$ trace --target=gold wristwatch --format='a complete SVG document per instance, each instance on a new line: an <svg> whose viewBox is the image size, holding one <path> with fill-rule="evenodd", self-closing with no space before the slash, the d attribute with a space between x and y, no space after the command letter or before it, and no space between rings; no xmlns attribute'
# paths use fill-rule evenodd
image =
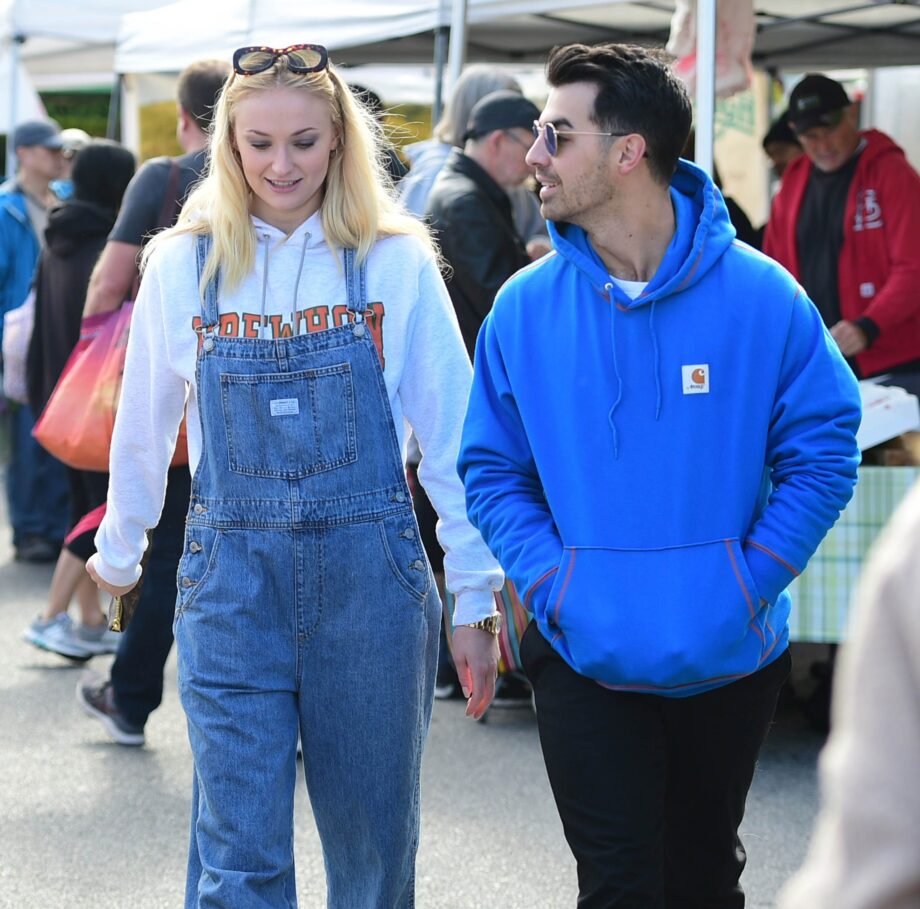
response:
<svg viewBox="0 0 920 909"><path fill-rule="evenodd" d="M483 619L472 623L467 623L460 626L474 628L486 631L494 635L498 635L501 630L503 622L502 613L496 612Z"/></svg>

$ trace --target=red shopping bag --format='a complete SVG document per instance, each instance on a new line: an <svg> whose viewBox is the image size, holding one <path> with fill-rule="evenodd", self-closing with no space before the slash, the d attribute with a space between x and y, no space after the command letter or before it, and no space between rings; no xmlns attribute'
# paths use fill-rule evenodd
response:
<svg viewBox="0 0 920 909"><path fill-rule="evenodd" d="M68 466L81 470L108 471L111 442L121 388L133 303L126 301L119 310L85 318L81 325L80 339L71 354L48 402L33 430L33 434L43 448ZM186 427L183 419L172 463L173 466L188 463Z"/></svg>

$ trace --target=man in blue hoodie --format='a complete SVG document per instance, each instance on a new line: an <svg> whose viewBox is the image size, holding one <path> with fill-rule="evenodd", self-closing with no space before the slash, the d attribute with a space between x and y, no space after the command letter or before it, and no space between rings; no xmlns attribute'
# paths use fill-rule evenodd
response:
<svg viewBox="0 0 920 909"><path fill-rule="evenodd" d="M50 185L63 174L65 161L60 126L52 119L21 122L9 137L17 157L17 173L0 188L0 341L4 314L22 305L28 296L42 245L49 211L58 201ZM6 490L15 557L25 562L47 562L56 560L67 526L67 480L64 467L42 448L30 434L37 416L26 403L4 402L0 396L0 419L10 420L11 456L6 472Z"/></svg>
<svg viewBox="0 0 920 909"><path fill-rule="evenodd" d="M744 852L737 835L756 759L789 668L787 585L802 569L853 493L859 455L854 437L860 416L857 384L814 307L786 270L736 239L720 194L704 171L678 158L690 127L691 109L685 90L660 56L639 47L574 45L553 50L546 69L551 90L527 158L536 174L555 252L513 276L501 290L477 340L474 381L459 460L470 516L535 615L521 643L522 660L534 688L542 748L565 835L577 859L581 909L620 907L741 907Z"/></svg>

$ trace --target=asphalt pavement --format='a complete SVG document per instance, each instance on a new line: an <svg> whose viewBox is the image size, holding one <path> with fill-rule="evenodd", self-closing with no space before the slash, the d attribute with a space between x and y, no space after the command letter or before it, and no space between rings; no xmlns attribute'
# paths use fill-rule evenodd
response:
<svg viewBox="0 0 920 909"><path fill-rule="evenodd" d="M148 721L146 746L135 750L110 743L100 725L80 712L73 693L83 669L52 654L41 652L20 640L20 633L42 608L52 569L13 562L6 521L0 509L0 647L5 655L0 683L0 907L47 909L178 909L182 902L192 768L183 718L176 691L174 655L167 666L164 703ZM466 719L460 702L437 702L425 756L422 798L422 835L418 858L417 906L427 909L574 909L577 892L575 867L564 840L542 764L535 722L529 710L493 710L484 724ZM743 878L750 909L770 908L781 885L802 860L817 807L816 760L822 741L793 710L781 712L759 763L742 831L749 862ZM323 862L302 779L298 782L295 843L299 904L308 909L325 906ZM105 672L112 658L95 658L90 666Z"/></svg>

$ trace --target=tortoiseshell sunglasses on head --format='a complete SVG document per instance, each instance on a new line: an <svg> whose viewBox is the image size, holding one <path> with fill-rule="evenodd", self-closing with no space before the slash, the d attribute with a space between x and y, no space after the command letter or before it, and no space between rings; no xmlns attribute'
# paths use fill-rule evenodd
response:
<svg viewBox="0 0 920 909"><path fill-rule="evenodd" d="M297 44L281 49L264 46L252 46L240 48L235 51L232 58L232 65L235 72L243 76L252 75L268 70L281 58L285 57L288 68L294 73L305 74L320 72L328 66L328 52L324 46L312 44Z"/></svg>

